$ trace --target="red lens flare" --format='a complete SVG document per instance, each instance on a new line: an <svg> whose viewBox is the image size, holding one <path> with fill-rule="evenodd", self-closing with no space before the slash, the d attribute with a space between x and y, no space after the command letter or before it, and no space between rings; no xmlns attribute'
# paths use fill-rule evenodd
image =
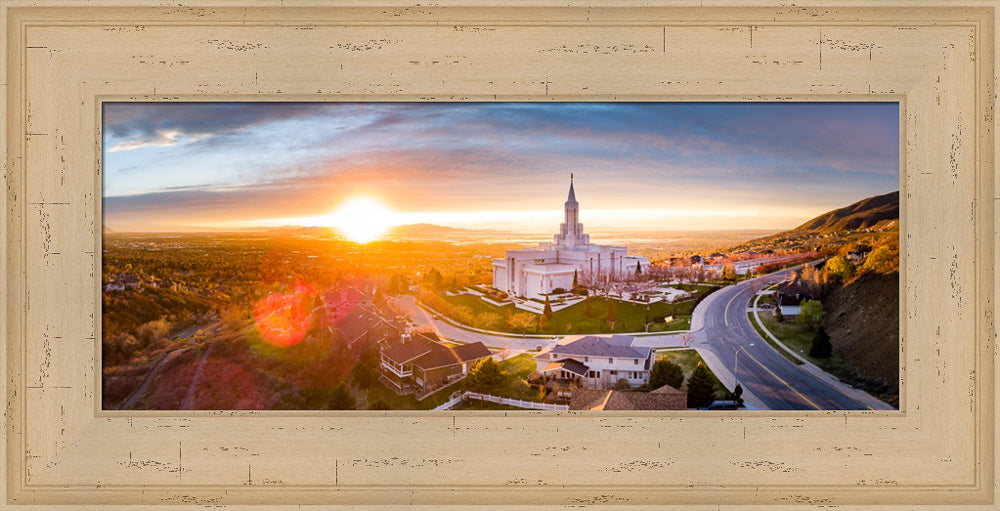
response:
<svg viewBox="0 0 1000 511"><path fill-rule="evenodd" d="M263 340L275 346L286 347L297 344L303 340L309 328L312 304L315 293L314 287L298 278L292 293L273 293L258 301L254 307L254 315L256 326Z"/></svg>

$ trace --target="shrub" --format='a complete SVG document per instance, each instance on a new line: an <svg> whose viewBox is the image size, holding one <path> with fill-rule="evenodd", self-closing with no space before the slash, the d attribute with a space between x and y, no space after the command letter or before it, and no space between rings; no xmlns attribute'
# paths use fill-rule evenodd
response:
<svg viewBox="0 0 1000 511"><path fill-rule="evenodd" d="M832 354L832 346L829 336L823 327L820 327L817 331L812 340L812 344L809 353L810 356L816 358L829 358Z"/></svg>
<svg viewBox="0 0 1000 511"><path fill-rule="evenodd" d="M669 385L677 390L683 385L684 377L682 368L668 359L664 358L656 361L650 372L649 381L650 387L654 389L659 388L665 385Z"/></svg>

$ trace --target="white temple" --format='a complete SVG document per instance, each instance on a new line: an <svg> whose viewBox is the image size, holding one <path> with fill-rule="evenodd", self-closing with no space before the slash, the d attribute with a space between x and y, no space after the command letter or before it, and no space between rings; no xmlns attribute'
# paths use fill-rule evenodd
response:
<svg viewBox="0 0 1000 511"><path fill-rule="evenodd" d="M573 287L574 273L581 284L586 277L595 277L605 279L624 279L634 275L638 266L643 274L648 270L649 261L646 257L628 256L626 247L592 244L579 221L579 204L575 199L572 175L568 198L565 204L565 219L552 243L541 243L537 249L508 250L504 259L493 259L493 286L513 296L528 298L540 298L558 288L569 290Z"/></svg>

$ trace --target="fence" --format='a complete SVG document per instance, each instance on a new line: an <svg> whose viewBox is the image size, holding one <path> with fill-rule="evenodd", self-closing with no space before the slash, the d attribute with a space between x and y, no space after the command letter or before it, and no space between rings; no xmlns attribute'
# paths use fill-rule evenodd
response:
<svg viewBox="0 0 1000 511"><path fill-rule="evenodd" d="M568 405L562 404L552 404L499 397L491 395L472 392L467 391L451 398L450 400L434 409L435 410L446 410L450 409L466 398L475 399L526 409L550 410L561 411L569 410Z"/></svg>

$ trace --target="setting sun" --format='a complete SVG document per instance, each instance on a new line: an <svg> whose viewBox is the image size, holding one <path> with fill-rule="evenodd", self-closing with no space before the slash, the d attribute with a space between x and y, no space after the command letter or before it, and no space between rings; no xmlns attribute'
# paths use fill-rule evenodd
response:
<svg viewBox="0 0 1000 511"><path fill-rule="evenodd" d="M369 197L354 197L345 202L335 211L329 215L330 225L350 240L360 243L365 243L376 240L382 236L391 228L397 225L396 213L377 200Z"/></svg>

